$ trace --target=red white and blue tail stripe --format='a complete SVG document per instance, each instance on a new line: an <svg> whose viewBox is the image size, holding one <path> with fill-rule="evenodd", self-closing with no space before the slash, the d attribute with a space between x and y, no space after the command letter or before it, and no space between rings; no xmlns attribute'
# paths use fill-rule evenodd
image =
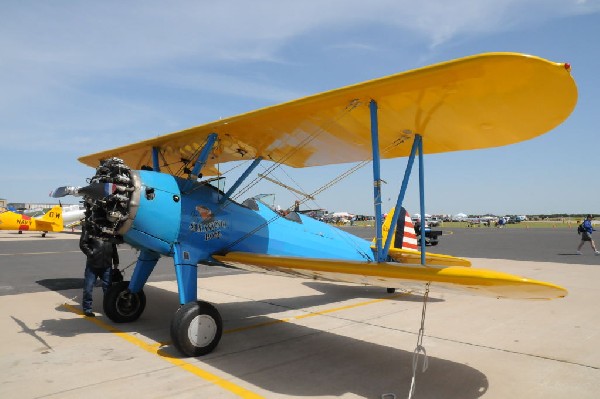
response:
<svg viewBox="0 0 600 399"><path fill-rule="evenodd" d="M410 215L402 206L400 215L398 217L398 221L395 233L393 247L398 248L415 250L419 249L417 238L413 223L411 219Z"/></svg>

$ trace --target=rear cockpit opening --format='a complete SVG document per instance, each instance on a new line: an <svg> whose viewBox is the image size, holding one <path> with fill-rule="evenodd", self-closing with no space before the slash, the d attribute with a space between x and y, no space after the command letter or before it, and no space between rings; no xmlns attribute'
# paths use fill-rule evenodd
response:
<svg viewBox="0 0 600 399"><path fill-rule="evenodd" d="M275 200L275 194L260 194L246 199L240 204L243 206L254 211L259 212L260 209L259 204L260 203L268 208L275 213L280 217L286 220L292 221L298 223L303 223L298 212L287 209L283 209L278 206L274 206ZM270 204L267 199L271 197L273 198Z"/></svg>

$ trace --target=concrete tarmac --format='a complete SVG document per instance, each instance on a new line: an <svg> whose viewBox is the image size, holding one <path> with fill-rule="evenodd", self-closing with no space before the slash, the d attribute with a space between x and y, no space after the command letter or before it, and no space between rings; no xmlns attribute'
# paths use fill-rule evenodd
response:
<svg viewBox="0 0 600 399"><path fill-rule="evenodd" d="M226 268L201 266L198 283L199 297L216 305L223 317L225 334L215 352L198 358L181 358L170 342L169 325L179 304L171 260L162 258L145 289L148 303L144 314L135 323L117 324L102 315L102 289L96 288L94 295L95 319L80 316L81 288L84 258L78 249L77 234L51 234L43 240L30 233L15 238L5 231L0 236L0 327L3 332L0 344L0 398L111 398L116 397L177 398L371 398L408 396L413 374L413 355L422 321L423 292L389 294L378 288L248 273ZM471 258L475 266L518 274L563 285L570 291L566 298L549 301L500 300L431 289L427 303L423 342L429 367L422 373L423 357L419 357L413 398L596 398L600 389L600 289L600 256L593 256L588 246L585 256L559 255L574 250L572 241L557 249L545 232L532 230L526 242L518 230L506 230L494 236L492 254L500 248L505 259ZM434 252L465 256L461 251L468 250L471 232L458 231L444 235ZM530 252L539 246L565 262L507 259L511 242L520 242ZM135 260L136 252L122 245L120 252L122 268Z"/></svg>

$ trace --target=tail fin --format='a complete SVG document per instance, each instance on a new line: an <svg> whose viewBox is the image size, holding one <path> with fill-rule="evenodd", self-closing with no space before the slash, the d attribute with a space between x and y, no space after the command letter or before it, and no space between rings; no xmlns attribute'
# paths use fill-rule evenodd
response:
<svg viewBox="0 0 600 399"><path fill-rule="evenodd" d="M405 249L417 251L419 248L416 234L413 223L409 214L404 207L402 207L399 214L396 229L392 232L393 236L390 246L390 249ZM385 242L389 233L391 222L396 208L392 208L387 215L382 228L383 242Z"/></svg>
<svg viewBox="0 0 600 399"><path fill-rule="evenodd" d="M50 227L50 231L63 231L63 222L62 209L60 205L56 205L45 214L39 220L43 222L48 222Z"/></svg>
<svg viewBox="0 0 600 399"><path fill-rule="evenodd" d="M389 251L389 256L397 262L408 264L417 264L421 263L421 253L414 226L409 213L402 207L400 213L395 231L391 232L393 235ZM462 266L467 267L471 266L471 262L467 259L455 257L447 255L430 253L426 253L426 264L429 266ZM393 207L388 214L382 227L383 242L385 242L390 231L391 221L394 215L395 210Z"/></svg>

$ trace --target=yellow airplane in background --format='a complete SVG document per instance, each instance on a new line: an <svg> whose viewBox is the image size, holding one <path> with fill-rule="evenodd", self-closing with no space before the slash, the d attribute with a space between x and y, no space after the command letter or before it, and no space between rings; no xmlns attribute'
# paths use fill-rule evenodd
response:
<svg viewBox="0 0 600 399"><path fill-rule="evenodd" d="M20 234L24 231L42 231L42 237L45 237L48 231L57 232L63 231L63 213L60 205L56 205L45 214L39 218L35 218L10 211L7 211L0 213L0 230L16 230Z"/></svg>

